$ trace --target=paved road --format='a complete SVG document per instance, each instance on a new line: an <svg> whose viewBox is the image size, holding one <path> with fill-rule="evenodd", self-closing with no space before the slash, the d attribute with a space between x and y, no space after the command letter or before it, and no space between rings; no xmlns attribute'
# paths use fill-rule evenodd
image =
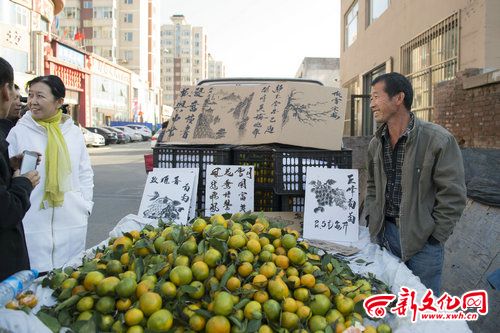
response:
<svg viewBox="0 0 500 333"><path fill-rule="evenodd" d="M146 178L143 155L152 152L149 142L142 142L107 146L96 148L88 148L94 172L94 209L89 221L86 248L92 247L108 237L109 233L120 219L131 213L136 214L139 208Z"/></svg>

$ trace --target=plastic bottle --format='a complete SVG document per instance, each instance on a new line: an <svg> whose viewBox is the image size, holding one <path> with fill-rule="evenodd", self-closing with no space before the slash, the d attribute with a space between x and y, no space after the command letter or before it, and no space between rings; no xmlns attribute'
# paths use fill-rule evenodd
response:
<svg viewBox="0 0 500 333"><path fill-rule="evenodd" d="M26 270L20 271L12 275L0 283L0 307L4 306L9 302L16 297L16 295L28 288L31 284L38 276L38 271L33 269L31 270Z"/></svg>

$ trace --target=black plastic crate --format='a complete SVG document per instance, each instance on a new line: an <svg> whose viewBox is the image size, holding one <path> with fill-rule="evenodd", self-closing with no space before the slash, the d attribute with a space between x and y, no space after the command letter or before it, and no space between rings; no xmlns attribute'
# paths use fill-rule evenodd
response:
<svg viewBox="0 0 500 333"><path fill-rule="evenodd" d="M283 211L300 212L304 212L305 202L305 196L304 194L302 195L280 195L281 209Z"/></svg>
<svg viewBox="0 0 500 333"><path fill-rule="evenodd" d="M263 211L266 212L281 211L280 199L278 195L275 194L272 188L268 189L258 188L254 188L254 211L257 212Z"/></svg>
<svg viewBox="0 0 500 333"><path fill-rule="evenodd" d="M254 170L255 188L273 189L275 181L275 152L276 150L274 146L266 145L259 146L236 146L232 148L233 156L233 165L254 165Z"/></svg>
<svg viewBox="0 0 500 333"><path fill-rule="evenodd" d="M199 168L199 173L198 184L199 188L205 189L206 171L208 165L230 165L232 160L231 157L231 147L226 145L208 145L204 146L198 145L195 146L191 145L161 145L161 146L153 148L153 165L157 168Z"/></svg>
<svg viewBox="0 0 500 333"><path fill-rule="evenodd" d="M274 158L275 162L275 184L274 189L276 193L282 195L286 194L293 195L304 194L307 168L311 166L316 167L350 169L352 166L352 150L333 151L327 150L295 147L291 148L285 148L281 147L276 149Z"/></svg>

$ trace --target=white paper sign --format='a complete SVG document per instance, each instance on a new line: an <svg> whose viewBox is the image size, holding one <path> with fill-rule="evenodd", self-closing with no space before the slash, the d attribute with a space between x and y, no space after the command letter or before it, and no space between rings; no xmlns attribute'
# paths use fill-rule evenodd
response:
<svg viewBox="0 0 500 333"><path fill-rule="evenodd" d="M225 165L208 165L206 173L205 211L206 217L214 214L233 213L240 212L253 211L254 207L254 166Z"/></svg>
<svg viewBox="0 0 500 333"><path fill-rule="evenodd" d="M187 170L171 168L156 169L149 173L138 214L141 217L154 220L161 219L165 221L172 221L177 224L187 224L195 179L199 175L193 170Z"/></svg>
<svg viewBox="0 0 500 333"><path fill-rule="evenodd" d="M188 221L190 221L194 218L196 217L197 199L199 172L199 168L177 168L178 171L194 172L195 175L194 182L192 189L190 208L188 216ZM157 170L158 169L163 169L161 168L154 168L153 171Z"/></svg>
<svg viewBox="0 0 500 333"><path fill-rule="evenodd" d="M307 178L305 198L304 223L304 238L331 241L358 241L358 236L359 225L358 216L358 170L354 169L333 169L317 167L308 167L307 172Z"/></svg>

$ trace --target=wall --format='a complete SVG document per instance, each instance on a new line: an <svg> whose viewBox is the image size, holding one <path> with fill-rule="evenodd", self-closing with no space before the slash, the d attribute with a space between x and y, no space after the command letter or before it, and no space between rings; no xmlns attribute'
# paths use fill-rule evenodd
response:
<svg viewBox="0 0 500 333"><path fill-rule="evenodd" d="M500 125L500 70L483 74L477 69L469 69L456 74L456 79L439 83L434 88L435 96L433 117L432 121L439 124L447 129L454 135L461 147L478 148L500 148L500 136L498 132Z"/></svg>
<svg viewBox="0 0 500 333"><path fill-rule="evenodd" d="M357 37L353 44L348 48L344 50L345 15L354 1L350 0L343 0L341 6L342 19L341 54L341 81L342 85L356 77L363 74L388 61L392 62L386 67L386 71L400 71L400 49L402 45L451 15L456 11L460 11L461 20L459 68L500 68L500 41L497 37L500 32L500 26L497 13L500 9L500 1L494 0L449 0L445 1L423 0L415 1L409 0L391 1L387 10L377 19L367 26L366 22L368 1L358 0L359 10L358 14ZM422 12L426 15L416 15Z"/></svg>

